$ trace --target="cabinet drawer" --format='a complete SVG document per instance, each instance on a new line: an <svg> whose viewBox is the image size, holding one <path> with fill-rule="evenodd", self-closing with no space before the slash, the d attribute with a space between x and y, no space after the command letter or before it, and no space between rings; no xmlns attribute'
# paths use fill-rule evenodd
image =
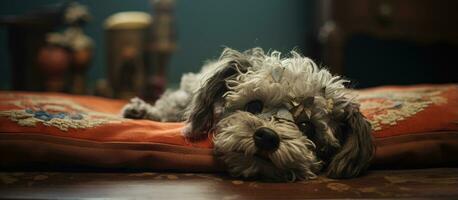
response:
<svg viewBox="0 0 458 200"><path fill-rule="evenodd" d="M345 32L366 32L381 35L403 36L425 38L456 38L458 34L458 1L411 0L348 0L344 1L333 1L332 11L333 19L338 26Z"/></svg>

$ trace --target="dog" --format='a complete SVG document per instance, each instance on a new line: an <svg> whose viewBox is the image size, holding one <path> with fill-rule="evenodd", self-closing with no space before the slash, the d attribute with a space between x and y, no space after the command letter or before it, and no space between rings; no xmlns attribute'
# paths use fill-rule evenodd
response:
<svg viewBox="0 0 458 200"><path fill-rule="evenodd" d="M179 90L168 90L152 106L137 98L132 99L122 110L124 118L147 119L158 121L186 121L183 133L187 138L197 138L213 133L214 147L214 155L223 162L232 176L237 177L281 182L285 181L306 180L316 178L318 174L323 173L331 178L349 178L358 176L366 170L374 153L370 124L360 112L358 105L345 85L350 82L338 76L333 76L328 70L319 67L310 59L293 50L288 57L282 57L280 52L276 51L266 53L260 48L254 48L241 52L225 47L218 60L207 62L199 73L183 74Z"/></svg>

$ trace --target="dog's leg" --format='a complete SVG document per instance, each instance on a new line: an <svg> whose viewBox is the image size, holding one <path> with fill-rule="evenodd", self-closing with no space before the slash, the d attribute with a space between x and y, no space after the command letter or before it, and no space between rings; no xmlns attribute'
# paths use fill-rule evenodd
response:
<svg viewBox="0 0 458 200"><path fill-rule="evenodd" d="M186 91L180 90L172 91L168 90L159 98L153 106L136 97L130 100L130 103L125 106L122 111L122 115L127 118L140 119L147 119L155 121L166 121L171 122L184 121L183 116L184 111L186 107L190 101L190 96Z"/></svg>
<svg viewBox="0 0 458 200"><path fill-rule="evenodd" d="M148 109L146 116L147 119L163 121L172 122L176 122L185 121L184 117L184 113L186 108L190 102L191 98L189 93L183 90L179 89L174 91L168 90L162 95L160 99L158 99L152 107Z"/></svg>

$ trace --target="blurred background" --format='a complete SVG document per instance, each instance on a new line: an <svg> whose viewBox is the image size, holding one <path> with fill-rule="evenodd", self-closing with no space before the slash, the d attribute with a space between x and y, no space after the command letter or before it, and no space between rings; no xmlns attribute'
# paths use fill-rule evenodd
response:
<svg viewBox="0 0 458 200"><path fill-rule="evenodd" d="M127 1L123 0L73 1L51 0L0 1L0 90L53 91L121 98L140 96L153 100L167 87L177 87L184 72L197 72L207 59L216 59L224 46L242 50L258 46L268 50L278 50L286 53L295 48L321 64L353 81L352 86L358 88L386 85L400 85L424 83L443 83L458 82L458 47L458 2L442 0L351 0L347 1L317 0L226 0L222 1L202 0L143 0Z"/></svg>

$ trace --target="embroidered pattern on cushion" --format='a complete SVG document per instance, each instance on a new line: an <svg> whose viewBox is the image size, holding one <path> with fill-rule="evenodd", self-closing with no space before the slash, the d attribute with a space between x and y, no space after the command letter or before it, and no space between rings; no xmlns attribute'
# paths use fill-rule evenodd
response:
<svg viewBox="0 0 458 200"><path fill-rule="evenodd" d="M14 95L10 94L8 95L0 95L0 98L5 99L0 104L12 105L14 108L7 110L0 111L0 117L6 117L22 126L36 126L37 123L41 123L47 126L52 126L58 128L63 131L68 131L69 127L75 129L96 127L108 123L118 123L124 120L120 116L94 111L78 104L70 99L29 95Z"/></svg>
<svg viewBox="0 0 458 200"><path fill-rule="evenodd" d="M368 119L371 124L374 131L378 131L383 129L383 127L396 125L400 121L407 119L422 111L432 105L439 105L447 103L447 99L441 96L441 94L450 88L416 88L411 90L388 90L364 93L364 92L358 94L357 101L359 101L361 105L361 110Z"/></svg>

